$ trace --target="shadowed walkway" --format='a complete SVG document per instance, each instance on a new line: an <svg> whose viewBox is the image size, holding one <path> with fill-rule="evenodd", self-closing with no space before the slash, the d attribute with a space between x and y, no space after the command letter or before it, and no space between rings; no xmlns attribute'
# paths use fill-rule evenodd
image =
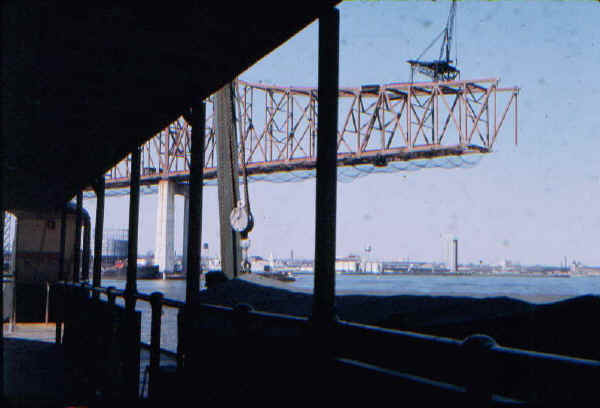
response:
<svg viewBox="0 0 600 408"><path fill-rule="evenodd" d="M65 401L73 401L75 394L68 376L68 362L65 362L62 345L55 344L55 324L17 324L16 330L8 333L8 324L4 324L5 346L5 364L4 368L5 382L5 393L10 407L27 407L31 406L42 407L63 407ZM149 351L143 348L141 352L140 377L140 391L147 395L147 387L143 391L144 381L144 373L149 363ZM164 353L161 357L161 364L175 364L175 360Z"/></svg>

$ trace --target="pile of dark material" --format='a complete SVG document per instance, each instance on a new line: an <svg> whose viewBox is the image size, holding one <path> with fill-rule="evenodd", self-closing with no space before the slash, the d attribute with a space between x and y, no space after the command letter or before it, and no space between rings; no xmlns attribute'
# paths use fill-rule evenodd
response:
<svg viewBox="0 0 600 408"><path fill-rule="evenodd" d="M340 320L452 338L461 340L472 334L481 333L491 336L502 346L526 349L590 359L600 360L600 333L593 328L600 311L600 296L583 296L557 302L538 305L506 297L494 297L479 299L467 297L437 296L389 296L343 295L336 297L337 314ZM233 280L219 283L202 292L199 302L232 306L242 303L251 305L255 310L299 316L311 316L312 297L310 293L287 290L282 287L267 286L254 278Z"/></svg>

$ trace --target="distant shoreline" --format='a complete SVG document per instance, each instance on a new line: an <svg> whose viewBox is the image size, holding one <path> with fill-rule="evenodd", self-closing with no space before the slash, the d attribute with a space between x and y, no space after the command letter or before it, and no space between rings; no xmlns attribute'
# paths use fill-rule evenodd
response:
<svg viewBox="0 0 600 408"><path fill-rule="evenodd" d="M340 289L336 289L336 296L371 296L379 298L388 297L408 296L427 297L435 297L472 298L476 299L495 298L500 298L504 297L523 301L535 304L551 303L572 298L578 296L574 295L535 294L502 293L490 294L465 293L455 294L437 291L424 294L422 293L390 291L364 290ZM295 287L289 283L261 277L257 275L250 274L241 277L240 279L249 282L270 287L287 290L291 292L310 294L314 293L312 289L301 288Z"/></svg>
<svg viewBox="0 0 600 408"><path fill-rule="evenodd" d="M430 272L392 272L376 273L354 272L336 272L336 275L353 276L421 276L444 277L450 277L454 276L465 277L512 277L535 278L559 278L582 277L600 277L600 274L596 274L592 273L588 274L555 274L533 273L474 273L460 272L456 273ZM301 271L302 272L292 272L296 275L314 275L314 273Z"/></svg>

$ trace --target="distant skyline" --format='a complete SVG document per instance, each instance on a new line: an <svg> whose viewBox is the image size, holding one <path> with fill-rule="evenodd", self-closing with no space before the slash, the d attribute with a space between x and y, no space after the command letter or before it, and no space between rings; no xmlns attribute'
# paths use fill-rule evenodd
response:
<svg viewBox="0 0 600 408"><path fill-rule="evenodd" d="M600 3L591 1L537 1L458 2L456 27L458 63L462 79L499 77L503 86L519 86L519 145L514 147L511 131L502 133L492 154L485 155L475 167L454 169L428 169L412 172L372 175L347 183L338 183L337 255L362 254L366 245L372 245L371 259L444 260L444 235L453 233L459 240L459 263L497 263L506 258L525 264L561 264L565 257L592 265L600 265L598 246L600 227L600 162L596 157L600 147L598 104L600 85L597 80L600 57ZM381 1L377 2L345 2L340 5L340 86L408 81L409 75L408 59L416 58L445 26L450 2ZM258 182L249 185L255 220L250 254L287 258L292 250L297 258L314 257L314 178L301 182L285 184ZM314 23L245 72L239 79L278 85L317 86L318 21ZM203 242L209 243L209 255L218 254L218 212L216 187L204 187ZM157 195L143 196L140 203L140 255L153 250ZM128 197L107 198L105 228L127 228ZM176 198L176 251L181 254L183 227L183 199ZM85 199L85 207L94 219L95 199Z"/></svg>

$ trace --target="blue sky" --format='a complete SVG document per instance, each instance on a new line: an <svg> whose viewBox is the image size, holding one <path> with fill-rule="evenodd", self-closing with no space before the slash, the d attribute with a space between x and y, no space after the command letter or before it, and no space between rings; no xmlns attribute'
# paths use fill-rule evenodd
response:
<svg viewBox="0 0 600 408"><path fill-rule="evenodd" d="M432 168L410 173L377 174L338 185L338 257L361 252L368 243L373 247L372 258L386 259L443 260L442 236L448 232L458 236L460 262L497 262L506 258L525 263L559 264L564 256L590 264L600 264L599 238L600 226L600 173L597 106L600 90L597 78L600 61L600 4L593 1L462 1L458 4L456 27L458 63L463 79L499 77L503 86L519 86L519 146L514 146L510 130L502 133L493 153L485 156L476 167L447 170ZM406 59L416 58L444 27L450 2L372 1L341 3L340 86L407 81L410 75ZM280 184L261 182L251 184L251 197L256 220L250 253L288 257L292 249L296 256L312 258L314 251L314 179L298 183ZM317 86L318 23L314 23L240 76L243 80L281 85ZM218 252L218 210L215 186L205 188L203 241L209 243L211 255ZM141 197L140 253L154 249L156 194ZM127 228L128 198L109 198L107 202L106 228ZM182 241L183 201L176 199L176 247L179 253ZM95 199L86 199L85 208L94 216Z"/></svg>

